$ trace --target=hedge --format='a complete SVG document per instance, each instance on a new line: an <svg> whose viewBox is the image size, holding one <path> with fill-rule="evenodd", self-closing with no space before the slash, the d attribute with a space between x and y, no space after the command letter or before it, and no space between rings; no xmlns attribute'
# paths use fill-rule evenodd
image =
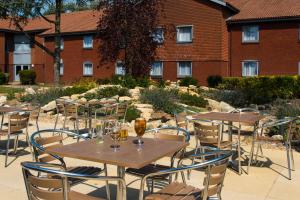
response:
<svg viewBox="0 0 300 200"><path fill-rule="evenodd" d="M23 70L19 72L21 84L24 85L30 85L35 84L36 74L37 73L33 70Z"/></svg>
<svg viewBox="0 0 300 200"><path fill-rule="evenodd" d="M278 98L283 99L287 99L296 98L300 97L300 76L261 76L257 77L250 77L246 78L238 77L223 78L222 83L218 87L219 89L228 90L232 90L240 92L243 94L249 103L262 104L269 103L273 101Z"/></svg>

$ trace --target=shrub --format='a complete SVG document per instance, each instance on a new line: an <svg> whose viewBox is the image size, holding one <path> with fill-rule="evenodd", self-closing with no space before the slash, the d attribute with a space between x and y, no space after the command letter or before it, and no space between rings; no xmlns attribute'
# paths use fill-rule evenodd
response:
<svg viewBox="0 0 300 200"><path fill-rule="evenodd" d="M164 79L159 79L157 83L157 87L161 88L165 88L166 84L166 81L162 80Z"/></svg>
<svg viewBox="0 0 300 200"><path fill-rule="evenodd" d="M233 106L238 107L246 107L249 103L243 93L237 90L218 90L214 91L212 90L208 92L203 92L204 95L209 98L214 99L218 101L223 101Z"/></svg>
<svg viewBox="0 0 300 200"><path fill-rule="evenodd" d="M194 95L191 95L187 93L182 93L184 94L180 94L180 102L186 104L190 106L205 107L208 105L208 101L206 100L202 97Z"/></svg>
<svg viewBox="0 0 300 200"><path fill-rule="evenodd" d="M186 77L180 80L180 86L184 86L189 87L187 86L191 85L197 86L198 85L198 81L195 79L191 77Z"/></svg>
<svg viewBox="0 0 300 200"><path fill-rule="evenodd" d="M0 72L0 85L2 85L7 84L9 80L8 75L2 72Z"/></svg>
<svg viewBox="0 0 300 200"><path fill-rule="evenodd" d="M166 90L159 88L151 90L147 89L142 92L140 98L141 102L146 103L152 104L155 109L157 110L161 110L167 113L172 114L175 112L179 113L180 112L183 110L180 106L176 104L176 103L178 96L178 91L176 90Z"/></svg>
<svg viewBox="0 0 300 200"><path fill-rule="evenodd" d="M96 99L109 98L117 95L120 96L128 96L130 95L128 90L127 88L123 88L115 86L111 87L108 87L100 89L95 93L89 93L84 96L87 100Z"/></svg>
<svg viewBox="0 0 300 200"><path fill-rule="evenodd" d="M212 75L214 76L209 76L207 79L208 86L213 88L217 87L220 83L222 83L223 78L221 77L223 76L217 75Z"/></svg>
<svg viewBox="0 0 300 200"><path fill-rule="evenodd" d="M137 81L137 85L140 87L148 88L150 85L150 79L147 77L143 77L145 78L138 78Z"/></svg>
<svg viewBox="0 0 300 200"><path fill-rule="evenodd" d="M75 87L82 88L86 88L84 89L89 90L97 87L98 85L97 81L93 78L82 78L80 79L72 85Z"/></svg>
<svg viewBox="0 0 300 200"><path fill-rule="evenodd" d="M106 85L111 83L111 80L107 78L103 79L97 79L97 84L102 85Z"/></svg>
<svg viewBox="0 0 300 200"><path fill-rule="evenodd" d="M23 70L19 72L21 84L24 85L30 85L35 84L36 74L37 73L33 70Z"/></svg>
<svg viewBox="0 0 300 200"><path fill-rule="evenodd" d="M135 119L140 117L141 112L135 108L131 106L129 108L128 106L127 112L125 118L125 119L127 122L131 122L132 120L136 120Z"/></svg>

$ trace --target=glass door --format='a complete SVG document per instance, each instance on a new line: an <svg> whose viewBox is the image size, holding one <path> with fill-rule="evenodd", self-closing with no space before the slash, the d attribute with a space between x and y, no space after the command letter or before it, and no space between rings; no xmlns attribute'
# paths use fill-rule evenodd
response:
<svg viewBox="0 0 300 200"><path fill-rule="evenodd" d="M20 76L19 75L20 71L24 70L28 70L29 69L29 65L21 65L17 64L19 65L15 65L14 70L14 81L20 81Z"/></svg>

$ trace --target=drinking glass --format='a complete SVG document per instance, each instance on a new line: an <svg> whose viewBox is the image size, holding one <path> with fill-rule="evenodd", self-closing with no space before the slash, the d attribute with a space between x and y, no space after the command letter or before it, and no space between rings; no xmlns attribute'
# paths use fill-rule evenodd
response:
<svg viewBox="0 0 300 200"><path fill-rule="evenodd" d="M113 142L113 144L109 147L113 148L114 152L118 151L120 147L120 144L119 146L118 142L120 138L120 130L118 126L114 127L113 129L110 133L110 137L112 138Z"/></svg>
<svg viewBox="0 0 300 200"><path fill-rule="evenodd" d="M146 128L146 120L143 118L137 118L135 121L134 127L138 138L137 140L134 140L134 143L140 145L141 145L145 142L141 141L143 140L141 139L145 132Z"/></svg>
<svg viewBox="0 0 300 200"><path fill-rule="evenodd" d="M96 137L97 139L96 140L98 144L103 143L104 139L103 141L103 125L99 123L99 124L96 125Z"/></svg>

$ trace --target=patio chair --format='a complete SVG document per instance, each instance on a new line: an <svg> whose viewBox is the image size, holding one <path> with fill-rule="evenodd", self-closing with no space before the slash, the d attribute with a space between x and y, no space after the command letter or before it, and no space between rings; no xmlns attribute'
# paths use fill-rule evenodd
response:
<svg viewBox="0 0 300 200"><path fill-rule="evenodd" d="M65 115L65 111L64 109L65 101L67 100L60 98L59 98L55 100L56 106L56 118L54 126L55 131L57 128L58 120L59 118L59 114L62 114L63 116Z"/></svg>
<svg viewBox="0 0 300 200"><path fill-rule="evenodd" d="M11 137L14 137L14 144L13 153L16 154L18 146L19 146L19 136L21 135L25 135L30 151L32 154L31 146L29 142L28 129L28 125L30 113L28 112L11 112L13 113L8 113L8 127L5 129L1 129L0 132L0 137L5 136L7 137L6 152L5 163L5 167L9 166L8 165L8 158L10 145L10 141Z"/></svg>
<svg viewBox="0 0 300 200"><path fill-rule="evenodd" d="M124 124L125 122L125 120L127 112L128 107L128 103L124 102L121 103L120 102L117 106L116 115L117 120L118 120L122 123Z"/></svg>
<svg viewBox="0 0 300 200"><path fill-rule="evenodd" d="M39 124L40 108L41 110L40 105L32 105L34 106L29 106L28 109L30 109L30 114L29 121L34 121L36 128L37 131L41 130L39 128Z"/></svg>
<svg viewBox="0 0 300 200"><path fill-rule="evenodd" d="M46 163L53 162L58 163L61 167L63 169L67 172L74 173L79 173L87 175L97 175L104 172L107 176L107 169L105 164L103 169L97 167L85 166L67 167L67 166L63 158L57 155L53 155L46 152L48 148L58 147L64 145L65 139L69 138L73 138L75 137L79 139L88 140L82 136L70 131L48 129L50 130L44 130L38 131L32 134L30 140L34 150L34 155L36 162L42 162ZM80 179L74 179L70 178L70 184L75 185L83 181ZM110 193L108 183L107 184L106 189L108 194ZM53 133L57 133L54 136Z"/></svg>
<svg viewBox="0 0 300 200"><path fill-rule="evenodd" d="M157 128L149 130L147 130L145 134L154 134L154 137L158 139L176 141L189 142L190 138L190 135L188 131L184 129L175 127L160 127L162 128ZM174 167L174 163L176 158L181 158L181 157L185 151L185 149L183 149L171 155L168 155L171 157L170 161L170 165L162 165L155 163L147 165L139 169L130 168L126 169L126 173L132 175L141 179L147 175L161 170L165 170ZM151 191L153 191L154 183L155 180L165 180L170 182L172 178L167 175L165 176L157 176L151 177Z"/></svg>
<svg viewBox="0 0 300 200"><path fill-rule="evenodd" d="M221 200L221 193L225 176L228 163L231 156L232 155L230 151L215 151L211 152L202 154L197 154L182 158L179 163L177 168L171 168L166 170L162 170L154 173L151 173L143 177L140 189L139 200L143 200L144 198L144 189L147 179L157 176L170 175L175 175L181 173L183 181L182 183L176 181L171 183L159 191L149 195L145 197L146 200L157 200L162 199L175 200L183 200L187 199L196 200L206 200L215 197ZM198 188L195 186L185 184L184 172L191 170L199 170L201 169L205 169L205 177L203 183L204 188ZM195 164L189 165L183 165L183 162L190 159L192 160L199 159L200 161ZM204 161L202 160L203 156L208 158Z"/></svg>
<svg viewBox="0 0 300 200"><path fill-rule="evenodd" d="M288 179L291 180L292 176L290 171L295 170L293 152L291 145L292 132L292 128L296 118L292 118L288 117L287 118L266 122L261 125L257 127L254 133L253 139L248 166L247 173L249 174L250 165L252 164L253 157L255 154L255 161L256 163L259 151L260 149L261 153L261 156L263 156L262 144L267 143L274 143L283 142L286 148L287 159L288 171ZM278 140L271 138L265 136L266 129L275 128L273 127L277 127L284 135L283 136L283 140ZM254 153L255 145L257 145L257 148L256 153Z"/></svg>
<svg viewBox="0 0 300 200"><path fill-rule="evenodd" d="M176 124L177 127L186 129L187 131L188 129L189 122L188 119L186 117L190 114L197 114L196 112L186 109L182 112L180 113L176 113L175 111L174 116Z"/></svg>
<svg viewBox="0 0 300 200"><path fill-rule="evenodd" d="M126 184L124 179L120 177L114 176L102 176L88 175L78 172L68 172L61 170L60 165L44 163L22 162L21 164L22 168L23 176L27 193L28 199L33 200L97 200L103 200L103 198L99 198L91 196L75 191L71 189L69 183L70 179L79 179L83 181L91 180L96 181L112 181L117 182L123 186L122 188L124 188L122 192L123 200L126 200Z"/></svg>

